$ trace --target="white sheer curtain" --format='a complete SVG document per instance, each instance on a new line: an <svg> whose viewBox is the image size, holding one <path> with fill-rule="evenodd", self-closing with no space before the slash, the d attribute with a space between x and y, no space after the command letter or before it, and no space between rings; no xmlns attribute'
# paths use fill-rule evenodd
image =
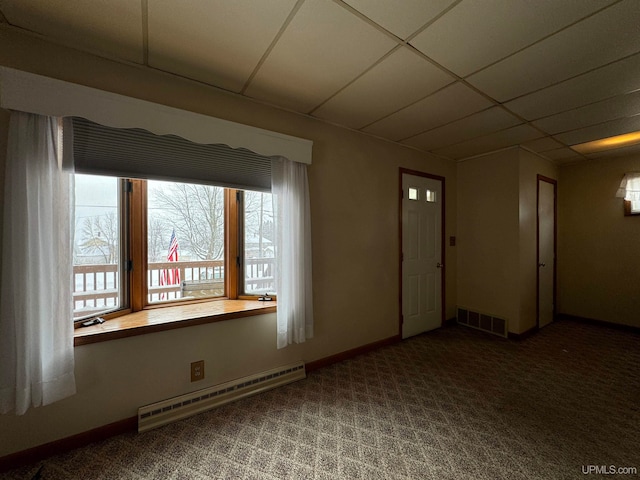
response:
<svg viewBox="0 0 640 480"><path fill-rule="evenodd" d="M631 172L626 174L625 174L619 188L616 196L632 202L640 202L640 172Z"/></svg>
<svg viewBox="0 0 640 480"><path fill-rule="evenodd" d="M15 111L11 113L5 179L2 250L2 272L0 288L0 413L14 412L23 415L28 408L52 403L75 393L72 311L72 231L73 179L71 174L60 171L57 155L57 119Z"/></svg>
<svg viewBox="0 0 640 480"><path fill-rule="evenodd" d="M312 274L311 261L311 241L310 208L306 165L280 157L273 160L272 167L272 192L275 204L276 244L277 333L277 347L282 348L292 343L301 343L313 336Z"/></svg>

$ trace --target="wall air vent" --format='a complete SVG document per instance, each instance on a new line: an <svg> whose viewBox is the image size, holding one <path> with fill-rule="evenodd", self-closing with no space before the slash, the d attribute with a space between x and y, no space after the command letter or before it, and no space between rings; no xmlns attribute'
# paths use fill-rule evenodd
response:
<svg viewBox="0 0 640 480"><path fill-rule="evenodd" d="M458 307L457 314L457 323L490 333L496 335L507 338L508 335L507 320L502 318L461 307Z"/></svg>

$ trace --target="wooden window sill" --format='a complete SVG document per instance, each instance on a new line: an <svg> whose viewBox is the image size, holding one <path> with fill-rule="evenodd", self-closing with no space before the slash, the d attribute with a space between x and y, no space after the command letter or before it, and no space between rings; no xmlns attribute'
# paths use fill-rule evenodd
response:
<svg viewBox="0 0 640 480"><path fill-rule="evenodd" d="M218 300L210 302L182 305L144 310L111 319L102 324L80 328L74 330L74 345L76 346L113 340L133 336L227 320L237 318L272 313L276 312L276 302L262 302L254 300Z"/></svg>

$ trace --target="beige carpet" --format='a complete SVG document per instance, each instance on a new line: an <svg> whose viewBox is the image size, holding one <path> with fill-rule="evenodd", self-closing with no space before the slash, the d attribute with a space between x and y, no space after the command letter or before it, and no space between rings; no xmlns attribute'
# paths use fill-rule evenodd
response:
<svg viewBox="0 0 640 480"><path fill-rule="evenodd" d="M568 321L558 321L523 342L508 341L460 326L441 329L311 373L308 379L144 434L123 435L4 474L8 479L31 479L41 467L41 479L279 479L283 478L318 479L484 479L497 480L607 478L638 478L634 475L584 475L587 466L634 467L640 472L640 335Z"/></svg>

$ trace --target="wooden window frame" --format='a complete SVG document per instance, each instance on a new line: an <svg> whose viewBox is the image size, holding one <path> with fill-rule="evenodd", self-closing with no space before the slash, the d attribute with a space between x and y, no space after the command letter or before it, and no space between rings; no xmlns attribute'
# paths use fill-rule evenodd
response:
<svg viewBox="0 0 640 480"><path fill-rule="evenodd" d="M125 306L117 310L97 315L106 320L110 320L143 311L221 301L236 300L245 301L258 300L259 296L244 294L244 279L242 274L244 257L242 239L243 222L242 191L237 189L224 187L224 217L225 221L224 246L225 251L224 260L225 269L224 288L224 296L157 303L149 303L147 279L148 261L147 230L147 180L135 179L118 179L129 184L129 188L122 188L122 201L124 206L121 210L122 239L126 240L125 253L122 258L128 260L132 267L126 274L127 282L120 285L124 288ZM275 311L275 302L265 305L265 311ZM84 320L74 322L74 326L77 331L81 328ZM256 311L252 308L248 314L254 315ZM233 318L240 316L236 313ZM94 329L94 326L85 328Z"/></svg>

